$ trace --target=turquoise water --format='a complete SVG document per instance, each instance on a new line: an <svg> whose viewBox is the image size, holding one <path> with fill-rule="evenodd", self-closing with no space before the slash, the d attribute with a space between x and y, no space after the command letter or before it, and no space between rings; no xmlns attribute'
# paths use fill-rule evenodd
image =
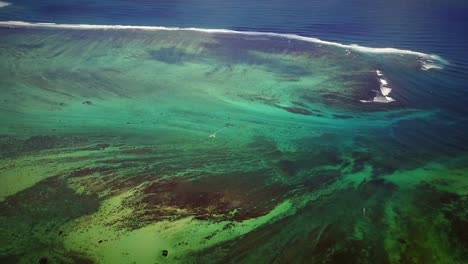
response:
<svg viewBox="0 0 468 264"><path fill-rule="evenodd" d="M286 4L280 1L252 5L242 2L224 4L138 1L139 6L125 1L112 2L24 3L18 1L0 11L0 84L2 104L0 108L0 232L0 259L2 263L439 263L464 263L467 258L467 170L465 86L464 37L458 33L463 4L452 0L443 6L424 6L422 0L408 6L390 2L382 12L383 2L347 5L339 1ZM444 33L443 45L428 36ZM357 19L363 9L370 13ZM407 15L416 8L418 16ZM447 37L457 35L458 43ZM401 26L409 20L412 26Z"/></svg>

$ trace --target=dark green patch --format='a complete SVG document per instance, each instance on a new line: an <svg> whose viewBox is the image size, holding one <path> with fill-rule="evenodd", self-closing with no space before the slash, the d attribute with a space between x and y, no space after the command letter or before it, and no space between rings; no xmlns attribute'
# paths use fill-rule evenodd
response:
<svg viewBox="0 0 468 264"><path fill-rule="evenodd" d="M237 239L217 245L202 252L196 256L198 261L211 260L215 262L225 262L248 263L260 259L264 262L273 263L390 263L384 244L384 231L386 226L384 220L384 205L392 197L396 189L389 183L378 181L373 181L364 184L358 189L353 188L342 190L338 190L314 200L294 214L272 223L267 224ZM360 230L363 235L362 239L355 237L356 230ZM368 208L368 213L363 216L362 207Z"/></svg>
<svg viewBox="0 0 468 264"><path fill-rule="evenodd" d="M296 114L307 115L311 115L312 113L312 112L306 109L298 107L293 107L277 106L289 112Z"/></svg>
<svg viewBox="0 0 468 264"><path fill-rule="evenodd" d="M351 119L355 117L350 115L336 114L331 115L334 117L332 118L341 119Z"/></svg>
<svg viewBox="0 0 468 264"><path fill-rule="evenodd" d="M288 160L280 160L278 163L278 165L281 171L285 173L288 176L293 176L297 173L298 169L296 166L294 161Z"/></svg>
<svg viewBox="0 0 468 264"><path fill-rule="evenodd" d="M51 177L27 189L5 199L0 205L1 216L0 217L0 231L5 239L0 240L0 246L3 250L2 255L22 255L33 252L40 252L44 250L49 250L56 247L60 250L62 236L56 235L59 233L58 228L66 222L84 215L90 214L96 211L100 204L99 198L95 195L80 195L68 187L66 182L62 179L57 177Z"/></svg>
<svg viewBox="0 0 468 264"><path fill-rule="evenodd" d="M150 58L164 63L171 64L181 64L187 62L193 61L195 59L202 59L203 57L204 56L189 53L182 49L173 47L168 47L170 48L163 48L156 50L152 50L148 52Z"/></svg>

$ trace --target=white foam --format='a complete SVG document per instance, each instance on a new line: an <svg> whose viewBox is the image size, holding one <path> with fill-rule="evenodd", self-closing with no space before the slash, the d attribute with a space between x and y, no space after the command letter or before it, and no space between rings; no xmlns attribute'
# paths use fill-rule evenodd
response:
<svg viewBox="0 0 468 264"><path fill-rule="evenodd" d="M79 24L66 24L44 23L34 23L19 21L0 21L0 26L7 27L41 27L52 28L75 29L100 29L104 30L111 29L116 30L131 29L135 30L168 31L193 31L209 33L228 34L237 34L255 36L265 36L280 37L294 40L298 40L323 45L333 46L364 53L387 54L397 54L418 56L420 58L438 61L442 63L446 63L443 59L436 55L414 51L394 48L377 48L361 46L354 44L349 45L336 42L326 41L317 38L301 36L296 34L287 34L268 32L244 31L238 31L226 29L210 29L187 27L189 28L173 27L149 26L115 25L101 25Z"/></svg>
<svg viewBox="0 0 468 264"><path fill-rule="evenodd" d="M440 69L444 68L440 65L430 62L423 62L420 64L422 64L421 69L423 70L427 70L425 71L432 69Z"/></svg>
<svg viewBox="0 0 468 264"><path fill-rule="evenodd" d="M391 97L387 96L377 96L374 98L374 102L385 103L389 103L394 101L396 100Z"/></svg>
<svg viewBox="0 0 468 264"><path fill-rule="evenodd" d="M379 70L375 70L376 73L379 78L380 86L380 90L372 90L377 93L376 94L374 98L371 100L360 100L360 102L367 103L388 103L393 102L396 100L388 95L392 92L392 88L387 85L389 84L387 80L383 78L384 74Z"/></svg>
<svg viewBox="0 0 468 264"><path fill-rule="evenodd" d="M384 79L379 79L379 80L382 86L383 85L388 85L388 82Z"/></svg>
<svg viewBox="0 0 468 264"><path fill-rule="evenodd" d="M392 89L393 88L383 86L382 85L381 90L382 95L387 96L391 93Z"/></svg>
<svg viewBox="0 0 468 264"><path fill-rule="evenodd" d="M7 2L1 1L0 2L0 8L5 7L10 5L12 4Z"/></svg>
<svg viewBox="0 0 468 264"><path fill-rule="evenodd" d="M360 102L365 103L390 103L395 101L396 100L391 97L387 96L376 96L371 100L360 100Z"/></svg>

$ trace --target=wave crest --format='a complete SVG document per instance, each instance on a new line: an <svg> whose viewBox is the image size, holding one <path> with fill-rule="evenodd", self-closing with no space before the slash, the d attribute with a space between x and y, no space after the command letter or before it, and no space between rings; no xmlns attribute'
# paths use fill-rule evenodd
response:
<svg viewBox="0 0 468 264"><path fill-rule="evenodd" d="M10 5L12 4L7 2L1 1L0 2L0 8L5 7Z"/></svg>
<svg viewBox="0 0 468 264"><path fill-rule="evenodd" d="M392 88L389 85L388 80L384 79L384 75L381 70L376 70L375 72L378 78L380 85L380 90L376 91L375 90L376 94L375 97L371 100L360 100L360 102L365 103L390 103L395 101L396 100L388 95L392 92Z"/></svg>
<svg viewBox="0 0 468 264"><path fill-rule="evenodd" d="M105 30L107 29L122 30L137 29L135 30L170 31L194 31L207 33L226 34L235 34L255 36L267 36L284 38L337 47L348 49L363 53L388 54L394 54L413 55L419 57L422 65L422 69L426 70L431 69L442 69L444 64L448 64L449 63L437 55L408 50L393 48L377 48L362 46L354 44L344 44L336 42L327 41L316 38L303 36L295 34L251 31L240 31L225 29L211 29L188 27L187 28L177 27L147 26L117 25L102 25L80 24L67 24L45 23L33 23L21 21L0 21L0 27L34 27L51 28L74 29L88 29L86 30L97 29ZM431 67L426 67L429 61Z"/></svg>

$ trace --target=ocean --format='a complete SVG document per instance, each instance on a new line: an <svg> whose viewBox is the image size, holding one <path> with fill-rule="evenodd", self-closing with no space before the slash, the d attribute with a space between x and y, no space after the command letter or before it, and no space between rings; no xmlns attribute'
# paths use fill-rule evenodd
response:
<svg viewBox="0 0 468 264"><path fill-rule="evenodd" d="M0 263L431 263L465 263L468 259L468 98L468 33L468 3L458 0L372 1L366 0L178 1L124 0L106 1L18 1L0 2L0 182Z"/></svg>

